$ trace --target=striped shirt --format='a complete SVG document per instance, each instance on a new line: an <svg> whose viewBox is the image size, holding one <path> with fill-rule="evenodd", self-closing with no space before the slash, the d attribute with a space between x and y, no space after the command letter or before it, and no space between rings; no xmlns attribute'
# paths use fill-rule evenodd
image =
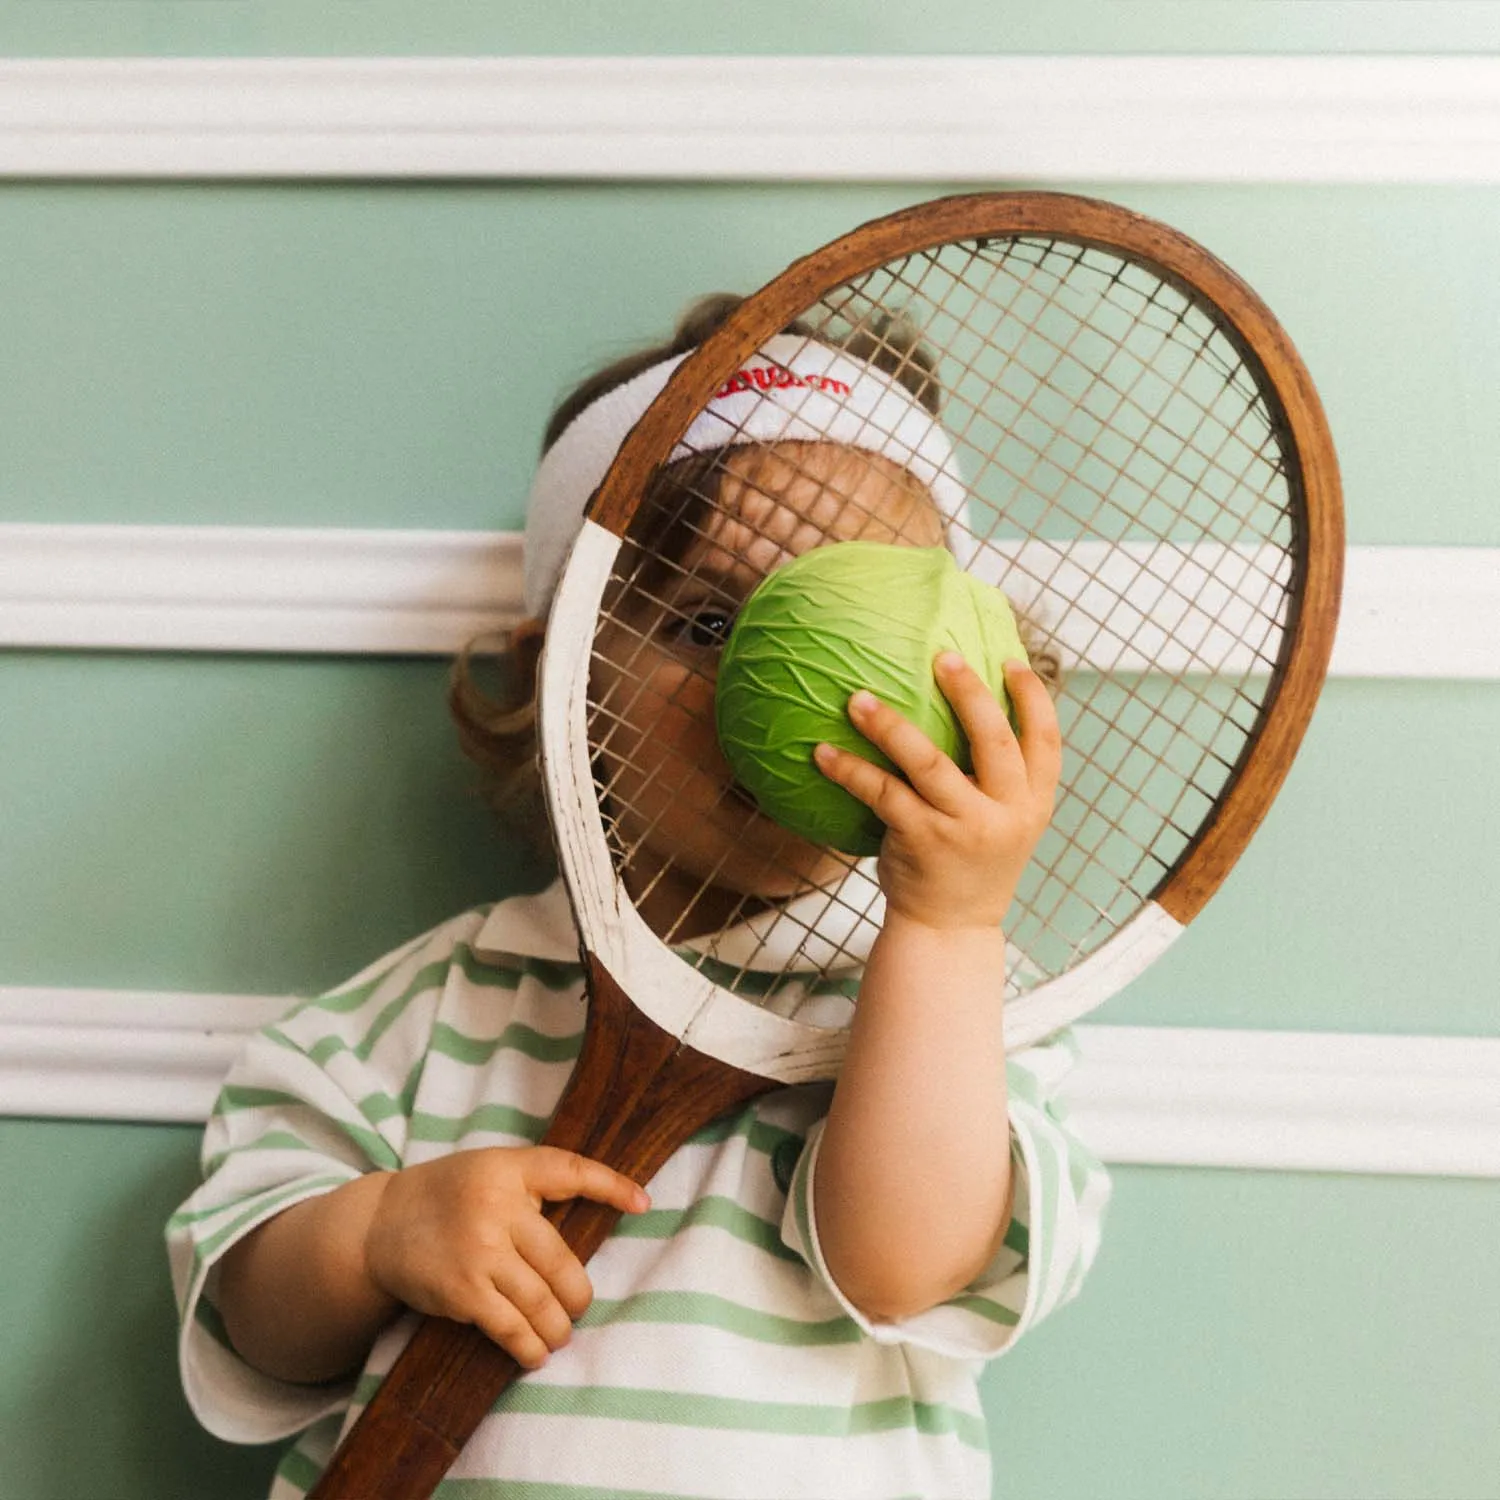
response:
<svg viewBox="0 0 1500 1500"><path fill-rule="evenodd" d="M873 1324L841 1296L821 1257L811 1187L831 1084L783 1087L692 1136L651 1182L651 1210L626 1217L588 1266L596 1297L569 1344L501 1396L438 1491L439 1500L604 1500L609 1497L745 1500L990 1496L989 1445L976 1381L984 1363L1074 1294L1095 1254L1109 1181L1060 1120L1055 1093L1074 1055L1066 1035L1012 1056L1007 1065L1016 1189L1013 1225L985 1274L949 1302L898 1324ZM187 1397L202 1423L223 1439L258 1443L302 1433L278 1470L271 1500L303 1496L411 1333L415 1318L401 1318L378 1339L359 1378L333 1386L293 1386L257 1372L233 1352L214 1310L215 1267L227 1248L275 1213L373 1169L397 1169L469 1147L534 1144L544 1131L581 1044L584 984L566 901L558 887L454 918L256 1035L225 1083L204 1137L204 1183L168 1224L168 1245L181 1320L180 1363Z"/></svg>

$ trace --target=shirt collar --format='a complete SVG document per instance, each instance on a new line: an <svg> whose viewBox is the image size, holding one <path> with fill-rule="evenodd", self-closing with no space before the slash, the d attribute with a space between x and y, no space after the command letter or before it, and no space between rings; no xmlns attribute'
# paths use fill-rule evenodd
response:
<svg viewBox="0 0 1500 1500"><path fill-rule="evenodd" d="M500 902L492 909L474 941L475 955L485 962L493 962L502 956L540 959L555 962L580 962L579 939L562 880L558 879L540 892L510 897Z"/></svg>
<svg viewBox="0 0 1500 1500"><path fill-rule="evenodd" d="M826 969L833 974L858 972L863 966L883 918L883 906L870 861L851 870L834 893L813 892L745 921L711 939L695 939L681 945L733 965L766 971ZM474 941L476 956L490 963L502 955L575 963L580 960L579 938L561 878L538 893L511 897L495 905Z"/></svg>

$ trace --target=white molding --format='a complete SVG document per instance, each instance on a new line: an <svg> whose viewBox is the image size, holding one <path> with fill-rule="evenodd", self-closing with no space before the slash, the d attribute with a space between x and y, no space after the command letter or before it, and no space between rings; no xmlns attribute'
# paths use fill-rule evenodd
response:
<svg viewBox="0 0 1500 1500"><path fill-rule="evenodd" d="M0 986L0 1115L174 1123L204 1121L221 1081L251 1030L281 1014L291 1003L287 997L39 988Z"/></svg>
<svg viewBox="0 0 1500 1500"><path fill-rule="evenodd" d="M1079 1025L1082 1060L1064 1091L1071 1123L1101 1158L1119 1164L1500 1177L1500 1038L1396 1036ZM288 1007L287 997L0 987L0 1115L184 1123L202 1122L247 1032Z"/></svg>
<svg viewBox="0 0 1500 1500"><path fill-rule="evenodd" d="M1137 1164L1491 1177L1500 1176L1500 1038L1404 1036L1109 1026L1079 1026L1083 1061L1070 1085L1071 1124L1111 1162Z"/></svg>
<svg viewBox="0 0 1500 1500"><path fill-rule="evenodd" d="M514 622L522 613L521 538L517 533L211 527L0 524L0 647L119 650L449 655L475 636ZM1335 676L1500 680L1500 631L1474 629L1474 621L1500 619L1500 548L1384 547L1352 547L1347 555L1344 602L1331 670Z"/></svg>
<svg viewBox="0 0 1500 1500"><path fill-rule="evenodd" d="M1479 183L1500 181L1500 57L1482 56L865 56L370 58L23 59L0 62L0 175L29 177L392 178L410 177L972 182L1250 181Z"/></svg>
<svg viewBox="0 0 1500 1500"><path fill-rule="evenodd" d="M456 532L160 526L69 526L0 524L0 646L85 649L380 654L450 654L475 636L515 620L521 608L520 534Z"/></svg>
<svg viewBox="0 0 1500 1500"><path fill-rule="evenodd" d="M1500 547L1367 546L1350 548L1346 556L1343 598L1331 670L1338 676L1473 679L1500 679L1500 630L1492 627L1500 617Z"/></svg>

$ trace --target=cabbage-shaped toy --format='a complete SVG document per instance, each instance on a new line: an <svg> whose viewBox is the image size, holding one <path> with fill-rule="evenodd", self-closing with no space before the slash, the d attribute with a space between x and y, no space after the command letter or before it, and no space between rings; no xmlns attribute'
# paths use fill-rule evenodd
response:
<svg viewBox="0 0 1500 1500"><path fill-rule="evenodd" d="M806 840L861 857L878 852L885 826L868 808L817 770L811 755L819 741L846 748L889 770L892 764L849 723L847 704L852 692L865 687L913 722L966 771L972 770L966 737L934 678L933 661L945 649L960 652L1011 713L1001 674L1006 659L1027 659L1010 605L1001 592L960 571L948 550L851 541L814 548L789 562L762 581L741 609L721 655L716 690L716 733L736 778L767 816Z"/></svg>

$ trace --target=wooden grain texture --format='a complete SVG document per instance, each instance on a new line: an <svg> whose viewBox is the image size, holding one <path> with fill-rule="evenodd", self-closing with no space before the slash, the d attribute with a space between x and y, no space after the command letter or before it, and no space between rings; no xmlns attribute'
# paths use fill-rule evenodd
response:
<svg viewBox="0 0 1500 1500"><path fill-rule="evenodd" d="M777 1085L693 1051L637 1010L603 966L589 957L590 1006L582 1052L543 1141L602 1160L644 1185L686 1139L707 1124ZM474 1327L431 1317L424 1320L309 1496L318 1500L426 1500L458 1456L469 1436L521 1369L513 1359ZM546 1215L585 1263L611 1233L620 1215L614 1208L576 1198L547 1206Z"/></svg>

